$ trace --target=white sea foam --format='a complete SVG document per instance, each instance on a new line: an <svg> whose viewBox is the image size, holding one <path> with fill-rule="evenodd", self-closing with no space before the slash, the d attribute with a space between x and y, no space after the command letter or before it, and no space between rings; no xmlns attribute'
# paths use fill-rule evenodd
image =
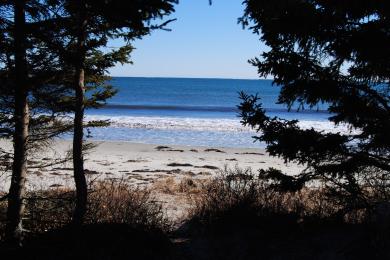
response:
<svg viewBox="0 0 390 260"><path fill-rule="evenodd" d="M109 120L111 123L111 127L115 127L139 129L150 129L173 130L183 130L206 131L235 131L233 132L251 131L250 129L241 125L239 119L201 118L192 118L170 117L152 117L118 116L104 116L101 115L97 116L87 116L85 120Z"/></svg>
<svg viewBox="0 0 390 260"><path fill-rule="evenodd" d="M329 133L356 133L356 130L353 130L348 127L348 125L344 124L335 125L335 124L329 121L325 121L305 120L301 120L298 122L298 126L303 129L309 129L314 128L315 130L322 131Z"/></svg>
<svg viewBox="0 0 390 260"><path fill-rule="evenodd" d="M242 126L239 119L203 118L192 118L170 117L152 117L130 116L115 116L93 115L88 115L85 120L108 120L112 123L110 127L119 128L144 129L169 130L179 130L202 131L233 132L255 132L251 128ZM327 121L305 120L301 120L298 124L301 128L306 129L313 128L320 131L330 132L334 133L339 132L349 132L348 126L344 125L335 126L332 122Z"/></svg>

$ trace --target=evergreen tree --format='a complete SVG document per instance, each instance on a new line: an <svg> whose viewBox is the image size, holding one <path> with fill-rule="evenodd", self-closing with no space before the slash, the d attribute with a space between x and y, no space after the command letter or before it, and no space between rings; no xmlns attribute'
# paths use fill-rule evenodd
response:
<svg viewBox="0 0 390 260"><path fill-rule="evenodd" d="M73 161L76 190L76 205L72 222L77 225L83 222L87 204L87 185L84 170L83 146L84 140L84 126L90 126L99 125L103 122L84 123L84 110L89 107L95 108L104 104L106 100L116 93L112 87L106 84L107 78L106 71L117 63L130 63L130 54L133 48L130 42L148 34L154 29L162 29L170 20L157 26L152 24L153 20L160 19L174 11L173 6L176 0L121 1L117 0L83 0L79 1L69 0L52 1L51 9L56 10L58 23L53 24L54 29L47 32L56 31L55 41L52 36L50 43L52 50L58 54L64 62L64 69L73 76L63 83L70 87L74 94L74 104L73 108L74 116ZM124 46L107 52L102 51L107 45L110 40L119 38L124 40ZM86 91L91 91L87 96ZM43 33L42 39L46 37Z"/></svg>
<svg viewBox="0 0 390 260"><path fill-rule="evenodd" d="M12 42L14 62L14 68L11 73L14 80L14 115L13 117L15 130L13 134L14 150L11 184L9 194L7 217L7 239L10 241L20 242L22 231L22 220L24 208L23 200L27 170L27 148L29 125L28 89L27 52L26 14L26 4L24 0L16 0L13 4L13 26L14 28L12 32L13 36L13 42ZM2 3L2 5L7 5L7 3Z"/></svg>
<svg viewBox="0 0 390 260"><path fill-rule="evenodd" d="M268 153L283 158L286 162L293 161L306 166L305 170L297 176L287 176L278 170L272 169L260 172L263 177L273 181L278 187L293 190L300 189L305 183L315 180L323 181L340 198L345 199L352 207L364 207L370 193L363 188L369 179L383 178L388 184L390 169L390 84L390 2L385 0L352 1L348 0L329 1L317 0L245 0L244 4L246 8L245 13L240 22L258 34L270 49L262 54L261 58L256 58L250 61L258 70L260 76L274 78L273 82L280 90L278 102L290 109L316 108L320 104L326 104L329 115L329 121L336 125L347 125L351 131L331 133L314 129L303 129L298 126L297 122L267 115L257 96L250 96L242 93L243 102L240 106L243 123L252 127L262 134L255 139L266 143Z"/></svg>
<svg viewBox="0 0 390 260"><path fill-rule="evenodd" d="M58 117L59 113L53 109L65 90L55 84L63 75L59 65L59 59L52 55L45 44L33 35L35 24L50 23L50 15L43 7L45 1L33 1L18 0L14 1L1 1L0 6L1 17L0 22L0 138L12 138L14 146L12 161L12 173L8 201L6 239L11 243L19 244L21 240L23 231L22 222L24 211L24 203L25 185L27 174L27 162L28 150L36 146L38 142L43 142L71 128L70 124L63 124Z"/></svg>

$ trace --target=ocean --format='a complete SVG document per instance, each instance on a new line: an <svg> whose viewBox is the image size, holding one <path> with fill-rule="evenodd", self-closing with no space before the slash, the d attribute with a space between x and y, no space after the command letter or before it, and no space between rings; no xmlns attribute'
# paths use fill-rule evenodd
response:
<svg viewBox="0 0 390 260"><path fill-rule="evenodd" d="M257 94L261 97L263 105L269 115L287 119L297 119L302 127L307 128L313 127L327 131L338 131L327 121L328 115L325 104L314 109L297 112L294 108L289 112L284 106L276 104L279 91L278 87L272 85L272 80L203 79L199 78L152 78L130 77L114 77L110 83L118 90L117 95L108 101L107 107L86 111L86 120L109 120L112 124L108 127L91 129L90 136L91 140L99 140L122 141L153 144L200 146L252 148L265 146L260 143L254 143L252 136L257 135L252 129L242 126L238 115L237 106L240 102L239 92L243 91L249 94Z"/></svg>

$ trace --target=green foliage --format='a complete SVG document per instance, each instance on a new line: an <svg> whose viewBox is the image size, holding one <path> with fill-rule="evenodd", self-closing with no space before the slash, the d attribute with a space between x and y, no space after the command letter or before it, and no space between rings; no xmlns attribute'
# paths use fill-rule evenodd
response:
<svg viewBox="0 0 390 260"><path fill-rule="evenodd" d="M367 176L373 176L379 172L387 176L390 171L390 139L388 135L390 131L390 16L390 6L388 1L357 1L287 0L267 1L247 0L243 3L246 7L244 16L239 20L243 25L248 27L262 39L270 49L250 62L258 68L259 75L263 77L272 76L274 84L281 89L278 102L291 109L297 104L302 111L305 107L316 108L319 104L326 103L330 114L329 121L337 125L343 124L349 127L350 131L334 133L300 128L296 122L267 116L259 101L259 97L241 94L242 102L240 106L243 124L251 126L262 134L255 139L266 143L268 152L274 156L282 157L286 162L292 161L308 166L299 176L289 177L272 169L261 174L290 189L298 189L308 181L319 180L333 187L336 195L349 198L349 202L363 206L367 196Z"/></svg>
<svg viewBox="0 0 390 260"><path fill-rule="evenodd" d="M31 114L31 141L34 142L34 131L38 131L38 139L42 139L43 134L40 130L43 125L58 124L61 120L65 126L58 134L72 129L67 115L74 111L75 102L74 83L75 68L81 57L85 56L83 63L85 74L86 95L84 104L86 108L98 108L104 105L117 91L108 82L107 70L117 64L131 63L130 55L134 48L130 41L150 33L153 29L164 29L169 20L161 25L151 23L150 21L162 18L173 11L174 0L146 1L133 1L126 3L122 1L84 1L88 18L88 24L86 30L87 36L84 49L78 48L76 39L77 15L81 8L81 2L60 0L46 1L36 1L28 1L27 15L28 21L26 30L28 35L27 52L27 62L29 66L29 90ZM0 137L10 137L13 133L13 110L15 82L14 77L13 22L13 2L5 2L0 5L1 18L0 24ZM121 38L125 41L123 46L116 48L108 48L109 39ZM98 124L94 123L85 125L94 126L102 126L106 123ZM48 136L55 136L51 132Z"/></svg>
<svg viewBox="0 0 390 260"><path fill-rule="evenodd" d="M110 77L107 76L108 69L118 64L131 63L132 41L141 38L156 29L166 29L165 27L171 20L166 21L161 24L153 24L153 21L157 21L174 11L173 6L178 1L174 0L123 1L115 0L86 0L82 1L60 0L47 1L46 6L50 14L57 22L49 24L37 23L35 28L41 40L50 39L46 44L50 47L50 51L60 58L62 71L66 72L68 76L62 79L59 84L68 88L70 93L62 98L62 108L70 112L74 110L75 100L76 95L74 91L75 84L74 77L77 67L82 67L85 72L85 93L84 104L85 108L98 108L105 104L107 100L116 94L114 87L108 84ZM119 39L123 40L123 45L119 47L109 47L110 40ZM83 41L79 42L81 37Z"/></svg>
<svg viewBox="0 0 390 260"><path fill-rule="evenodd" d="M26 34L26 41L24 45L26 49L26 57L28 78L25 83L28 94L28 99L30 111L29 138L30 147L34 146L36 142L50 139L63 133L69 131L72 127L66 121L65 111L60 109L63 98L65 94L70 94L67 88L58 84L66 77L66 73L62 71L61 62L58 55L50 51L49 46L46 42L50 41L49 34L45 42L39 38L40 33L37 29L36 24L47 24L53 21L53 18L45 8L45 1L34 1L26 2L26 28L23 28ZM8 138L14 136L14 117L16 88L17 89L15 77L16 77L14 40L14 3L11 1L3 1L0 5L0 94L0 138ZM47 27L41 26L40 30L47 30Z"/></svg>

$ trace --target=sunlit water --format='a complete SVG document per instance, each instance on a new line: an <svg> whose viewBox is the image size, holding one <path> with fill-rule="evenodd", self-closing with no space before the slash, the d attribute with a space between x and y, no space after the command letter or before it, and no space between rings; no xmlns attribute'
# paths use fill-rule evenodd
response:
<svg viewBox="0 0 390 260"><path fill-rule="evenodd" d="M253 130L241 125L238 115L237 106L240 102L238 91L243 91L249 94L258 94L262 99L263 106L271 116L276 116L287 119L298 119L301 127L308 128L313 127L317 129L328 131L345 131L344 127L335 128L332 124L327 121L328 116L325 105L314 110L306 110L302 112L288 112L284 106L276 104L279 88L272 85L272 81L266 80L198 79L160 78L114 78L111 84L118 89L118 94L108 102L107 106L101 109L87 111L86 120L110 120L110 127L92 129L91 138L95 140L104 140L123 141L143 143L181 145L232 147L262 147L264 144L254 143L252 136L256 134Z"/></svg>

